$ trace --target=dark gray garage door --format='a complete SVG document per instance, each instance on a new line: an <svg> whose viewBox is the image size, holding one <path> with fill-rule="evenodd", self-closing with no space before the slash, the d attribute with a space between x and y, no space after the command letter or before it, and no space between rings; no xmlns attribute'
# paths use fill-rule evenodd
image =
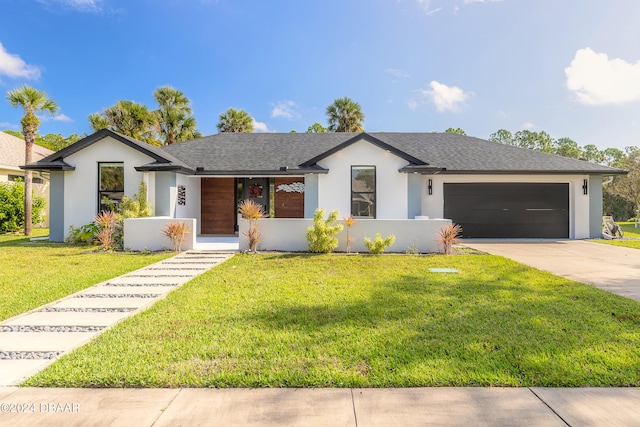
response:
<svg viewBox="0 0 640 427"><path fill-rule="evenodd" d="M569 184L547 183L444 183L444 216L463 227L463 237L529 238L569 238Z"/></svg>

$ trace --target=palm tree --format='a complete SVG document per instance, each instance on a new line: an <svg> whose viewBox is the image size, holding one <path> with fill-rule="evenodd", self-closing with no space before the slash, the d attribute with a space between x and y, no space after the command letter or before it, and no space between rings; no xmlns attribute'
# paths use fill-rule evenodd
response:
<svg viewBox="0 0 640 427"><path fill-rule="evenodd" d="M216 128L221 132L242 133L250 133L254 131L253 118L245 111L240 109L230 108L219 116L219 121Z"/></svg>
<svg viewBox="0 0 640 427"><path fill-rule="evenodd" d="M327 107L326 113L328 117L328 127L329 131L338 132L363 132L364 113L361 110L360 104L347 97L337 99Z"/></svg>
<svg viewBox="0 0 640 427"><path fill-rule="evenodd" d="M7 100L12 107L16 107L21 106L25 113L21 121L22 131L25 141L25 164L32 163L32 158L33 146L36 138L40 122L35 113L40 112L47 112L53 114L59 109L55 101L49 99L44 91L40 91L27 85L22 86L7 93ZM25 194L24 203L25 225L25 236L31 236L32 232L32 172L29 170L25 170Z"/></svg>
<svg viewBox="0 0 640 427"><path fill-rule="evenodd" d="M159 87L154 93L154 97L160 108L154 112L157 115L159 134L165 145L169 145L178 142L201 137L202 135L197 129L197 125L190 106L190 100L179 90L169 86Z"/></svg>
<svg viewBox="0 0 640 427"><path fill-rule="evenodd" d="M93 129L97 131L106 128L133 138L155 145L162 145L156 138L156 131L158 127L158 121L156 115L144 105L133 101L123 100L118 100L115 105L106 109L101 113L94 113L89 116L89 120Z"/></svg>

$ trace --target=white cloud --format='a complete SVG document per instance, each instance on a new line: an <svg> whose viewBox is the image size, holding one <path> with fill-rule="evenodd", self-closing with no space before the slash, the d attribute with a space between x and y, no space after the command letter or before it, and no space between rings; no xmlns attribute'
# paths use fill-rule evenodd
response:
<svg viewBox="0 0 640 427"><path fill-rule="evenodd" d="M633 64L619 58L609 59L607 54L594 52L591 48L578 49L570 65L564 70L567 77L567 88L576 94L582 104L592 105L621 104L640 100L640 60Z"/></svg>
<svg viewBox="0 0 640 427"><path fill-rule="evenodd" d="M254 119L253 122L254 132L261 133L274 132L268 128L267 124L263 122L259 122Z"/></svg>
<svg viewBox="0 0 640 427"><path fill-rule="evenodd" d="M17 55L8 53L0 42L0 75L5 75L14 78L38 79L40 76L40 69L37 67L26 63Z"/></svg>
<svg viewBox="0 0 640 427"><path fill-rule="evenodd" d="M73 122L73 119L64 114L60 113L61 114L56 114L53 118L54 121L69 122Z"/></svg>
<svg viewBox="0 0 640 427"><path fill-rule="evenodd" d="M82 12L86 12L99 13L103 12L103 0L37 0L41 3L48 6L55 4Z"/></svg>
<svg viewBox="0 0 640 427"><path fill-rule="evenodd" d="M531 122L526 122L522 125L523 129L530 130L534 128L535 128L535 124L534 124Z"/></svg>
<svg viewBox="0 0 640 427"><path fill-rule="evenodd" d="M383 71L396 77L405 78L410 77L410 75L405 71L401 69L398 69L388 68Z"/></svg>
<svg viewBox="0 0 640 427"><path fill-rule="evenodd" d="M285 101L280 101L275 104L271 112L271 118L283 118L291 120L298 116L294 109L298 106L295 102L288 100L283 100Z"/></svg>
<svg viewBox="0 0 640 427"><path fill-rule="evenodd" d="M0 122L0 128L7 128L18 129L19 127L19 125L8 122Z"/></svg>
<svg viewBox="0 0 640 427"><path fill-rule="evenodd" d="M501 0L464 0L464 4L481 3L498 2L503 1Z"/></svg>
<svg viewBox="0 0 640 427"><path fill-rule="evenodd" d="M419 6L421 6L424 10L428 16L430 16L442 10L442 7L431 9L431 0L416 0Z"/></svg>
<svg viewBox="0 0 640 427"><path fill-rule="evenodd" d="M448 111L455 112L459 111L471 94L470 92L465 92L460 88L456 86L448 86L434 80L430 82L430 89L422 89L421 92L423 96L429 99L434 103L437 110L441 112Z"/></svg>
<svg viewBox="0 0 640 427"><path fill-rule="evenodd" d="M419 104L419 102L415 100L409 100L407 104L407 105L410 110L415 110L418 108Z"/></svg>

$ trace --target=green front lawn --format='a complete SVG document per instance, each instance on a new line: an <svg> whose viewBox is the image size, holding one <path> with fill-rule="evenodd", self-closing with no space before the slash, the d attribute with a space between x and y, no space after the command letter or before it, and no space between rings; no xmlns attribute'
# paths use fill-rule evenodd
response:
<svg viewBox="0 0 640 427"><path fill-rule="evenodd" d="M257 256L239 255L181 287L147 311L121 323L86 346L71 353L23 384L30 386L98 387L395 387L432 386L640 386L640 303L530 268L501 257L486 255L429 256L305 255L266 254ZM429 272L430 267L459 269L459 274Z"/></svg>
<svg viewBox="0 0 640 427"><path fill-rule="evenodd" d="M31 242L22 235L0 234L0 311L0 321L53 301L108 279L159 261L173 255L169 253L146 254L116 253L96 252L96 247ZM34 230L34 236L46 236L49 230Z"/></svg>

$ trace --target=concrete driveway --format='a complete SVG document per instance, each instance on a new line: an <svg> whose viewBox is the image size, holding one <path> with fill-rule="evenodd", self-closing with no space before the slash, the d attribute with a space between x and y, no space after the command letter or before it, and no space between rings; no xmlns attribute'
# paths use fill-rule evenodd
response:
<svg viewBox="0 0 640 427"><path fill-rule="evenodd" d="M597 287L632 299L640 301L640 250L580 240L504 240L482 239L463 239L462 245L484 252L506 257L521 263L577 281L593 285Z"/></svg>

